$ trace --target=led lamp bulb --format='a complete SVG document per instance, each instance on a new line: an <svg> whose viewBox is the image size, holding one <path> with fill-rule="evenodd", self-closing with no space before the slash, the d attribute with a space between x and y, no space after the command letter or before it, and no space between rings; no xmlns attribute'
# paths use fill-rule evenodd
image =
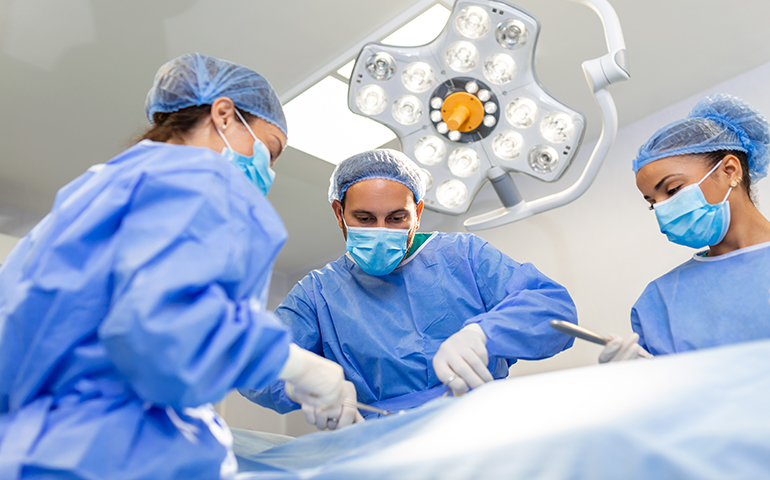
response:
<svg viewBox="0 0 770 480"><path fill-rule="evenodd" d="M475 6L469 6L462 9L458 14L455 20L455 24L459 33L469 39L476 39L482 37L490 30L491 22L489 15L483 7Z"/></svg>
<svg viewBox="0 0 770 480"><path fill-rule="evenodd" d="M387 106L388 102L388 98L384 89L377 85L365 85L356 93L356 105L365 115L376 115L383 112Z"/></svg>
<svg viewBox="0 0 770 480"><path fill-rule="evenodd" d="M531 126L537 117L538 113L538 108L534 101L525 97L517 97L507 105L505 109L505 117L512 126L520 128L525 128Z"/></svg>
<svg viewBox="0 0 770 480"><path fill-rule="evenodd" d="M428 192L432 188L433 184L433 178L431 174L425 169L421 168L420 170L420 174L423 181L425 185L425 191Z"/></svg>
<svg viewBox="0 0 770 480"><path fill-rule="evenodd" d="M417 123L421 118L423 111L422 104L418 98L412 95L405 95L398 98L394 103L392 109L392 113L395 120L404 125L411 125Z"/></svg>
<svg viewBox="0 0 770 480"><path fill-rule="evenodd" d="M525 45L529 38L529 34L525 24L519 20L515 19L510 19L500 23L497 27L495 33L495 37L499 45L500 45L504 48L511 49L519 48Z"/></svg>
<svg viewBox="0 0 770 480"><path fill-rule="evenodd" d="M396 69L396 61L391 55L385 52L379 52L369 57L366 63L366 72L374 79L380 81L386 81L394 76Z"/></svg>
<svg viewBox="0 0 770 480"><path fill-rule="evenodd" d="M464 204L468 197L468 190L464 183L455 179L450 179L441 183L438 187L436 193L437 201L446 208L456 208Z"/></svg>
<svg viewBox="0 0 770 480"><path fill-rule="evenodd" d="M554 112L543 117L540 128L541 133L546 140L553 143L561 143L571 138L574 132L575 128L573 120L568 114L561 112Z"/></svg>
<svg viewBox="0 0 770 480"><path fill-rule="evenodd" d="M446 153L446 147L443 140L435 136L424 136L416 144L414 148L414 153L416 160L425 165L429 166L434 165L442 161Z"/></svg>
<svg viewBox="0 0 770 480"><path fill-rule="evenodd" d="M478 172L480 165L480 157L478 153L472 149L467 147L459 147L450 154L448 161L448 166L452 174L458 177L465 178L470 176Z"/></svg>
<svg viewBox="0 0 770 480"><path fill-rule="evenodd" d="M548 145L538 145L531 150L528 155L528 164L535 172L543 174L552 172L558 166L558 152L552 147Z"/></svg>
<svg viewBox="0 0 770 480"><path fill-rule="evenodd" d="M496 156L504 160L511 160L520 156L524 148L524 140L522 135L517 132L508 130L500 133L495 136L492 143L494 152Z"/></svg>
<svg viewBox="0 0 770 480"><path fill-rule="evenodd" d="M485 77L492 83L499 85L511 82L516 75L517 69L516 64L510 55L503 53L498 53L488 56L484 63L483 68Z"/></svg>
<svg viewBox="0 0 770 480"><path fill-rule="evenodd" d="M426 91L431 88L435 80L435 76L433 71L429 64L420 61L411 63L404 68L401 77L403 85L410 91L416 93L420 93Z"/></svg>
<svg viewBox="0 0 770 480"><path fill-rule="evenodd" d="M454 70L458 72L466 72L475 68L479 60L479 53L476 47L472 43L465 41L459 41L452 44L448 47L445 55L448 65Z"/></svg>

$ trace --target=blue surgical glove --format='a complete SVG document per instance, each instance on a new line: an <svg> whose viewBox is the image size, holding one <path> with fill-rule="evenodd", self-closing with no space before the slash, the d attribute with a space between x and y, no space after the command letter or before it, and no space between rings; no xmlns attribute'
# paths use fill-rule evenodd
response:
<svg viewBox="0 0 770 480"><path fill-rule="evenodd" d="M451 336L441 344L432 362L437 376L442 383L452 389L454 395L461 395L465 393L471 388L476 388L494 379L487 367L489 360L486 345L487 338L480 326L475 323L465 327Z"/></svg>
<svg viewBox="0 0 770 480"><path fill-rule="evenodd" d="M605 363L618 361L635 360L641 358L650 358L654 357L638 344L639 337L638 333L634 333L625 340L619 336L614 334L610 334L610 340L606 345L599 357L599 363Z"/></svg>

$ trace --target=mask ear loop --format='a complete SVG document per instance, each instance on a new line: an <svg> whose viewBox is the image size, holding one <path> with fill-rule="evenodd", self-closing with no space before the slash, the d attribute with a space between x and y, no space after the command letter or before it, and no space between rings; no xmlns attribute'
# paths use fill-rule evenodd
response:
<svg viewBox="0 0 770 480"><path fill-rule="evenodd" d="M699 187L702 182L703 182L720 166L723 161L724 160L720 160L697 184ZM729 196L733 188L733 187L732 183L729 188L727 193L723 199L721 203L725 202Z"/></svg>
<svg viewBox="0 0 770 480"><path fill-rule="evenodd" d="M721 164L723 160L721 160L701 179L697 184L698 186L708 178Z"/></svg>
<svg viewBox="0 0 770 480"><path fill-rule="evenodd" d="M242 115L238 108L234 108L237 115L241 121L246 127L255 141L258 141L258 139L251 128Z"/></svg>
<svg viewBox="0 0 770 480"><path fill-rule="evenodd" d="M733 188L731 185L727 193L721 203L724 203L728 198Z"/></svg>
<svg viewBox="0 0 770 480"><path fill-rule="evenodd" d="M231 146L229 142L226 138L224 134L219 127L215 127L216 130L222 139L226 146L229 150L234 151Z"/></svg>

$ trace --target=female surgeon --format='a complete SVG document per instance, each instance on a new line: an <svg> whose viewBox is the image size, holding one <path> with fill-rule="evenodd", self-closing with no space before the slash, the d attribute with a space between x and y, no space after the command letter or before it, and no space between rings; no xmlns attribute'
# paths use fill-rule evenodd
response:
<svg viewBox="0 0 770 480"><path fill-rule="evenodd" d="M102 165L95 166L60 190L51 211L14 249L0 271L0 479L27 478L116 479L208 479L233 477L236 471L231 432L208 404L222 399L231 388L267 386L280 377L294 387L293 395L303 403L341 408L343 376L340 366L291 345L287 330L264 308L273 263L286 237L284 226L265 196L273 178L271 166L286 144L286 121L277 96L262 75L242 66L199 54L188 54L168 62L159 69L145 105L152 126L142 141Z"/></svg>
<svg viewBox="0 0 770 480"><path fill-rule="evenodd" d="M766 176L769 162L770 126L763 115L743 100L726 94L716 94L702 99L685 119L671 123L659 130L641 147L633 164L637 186L654 211L661 230L673 242L700 250L691 259L649 284L632 309L631 322L635 334L624 340L615 336L599 357L600 362L631 359L653 355L668 354L760 339L770 338L770 222L755 207L752 185L758 180Z"/></svg>

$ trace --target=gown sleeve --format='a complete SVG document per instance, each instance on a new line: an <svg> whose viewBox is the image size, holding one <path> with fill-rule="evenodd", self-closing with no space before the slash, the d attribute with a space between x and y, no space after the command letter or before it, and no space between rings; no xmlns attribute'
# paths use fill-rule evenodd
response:
<svg viewBox="0 0 770 480"><path fill-rule="evenodd" d="M658 288L656 282L652 282L646 288L631 310L631 322L632 330L639 335L638 344L646 350L654 355L658 355L671 352L652 351L645 333L645 328L656 330L660 330L659 326L668 326L668 313ZM660 333L655 331L646 332L661 337ZM670 334L662 337L670 337Z"/></svg>
<svg viewBox="0 0 770 480"><path fill-rule="evenodd" d="M303 283L312 282L312 276L308 275L305 279L294 287L275 311L276 316L289 328L297 345L318 355L323 356L320 332L315 304L304 288ZM301 407L285 394L285 381L279 381L261 389L239 389L241 394L253 402L281 413L285 413Z"/></svg>
<svg viewBox="0 0 770 480"><path fill-rule="evenodd" d="M549 322L553 319L577 323L576 307L566 289L540 272L531 263L519 264L489 244L476 237L470 252L476 283L488 311L466 320L465 325L478 323L487 336L487 347L490 357L506 358L511 363L517 359L536 360L550 357L572 346L574 339L550 327Z"/></svg>
<svg viewBox="0 0 770 480"><path fill-rule="evenodd" d="M145 401L183 408L221 400L230 389L241 387L261 387L274 381L287 358L290 335L277 319L263 308L273 262L285 239L284 227L267 201L238 190L250 186L218 171L193 169L149 176L137 184L118 231L113 264L111 305L97 332L111 360L137 394Z"/></svg>

